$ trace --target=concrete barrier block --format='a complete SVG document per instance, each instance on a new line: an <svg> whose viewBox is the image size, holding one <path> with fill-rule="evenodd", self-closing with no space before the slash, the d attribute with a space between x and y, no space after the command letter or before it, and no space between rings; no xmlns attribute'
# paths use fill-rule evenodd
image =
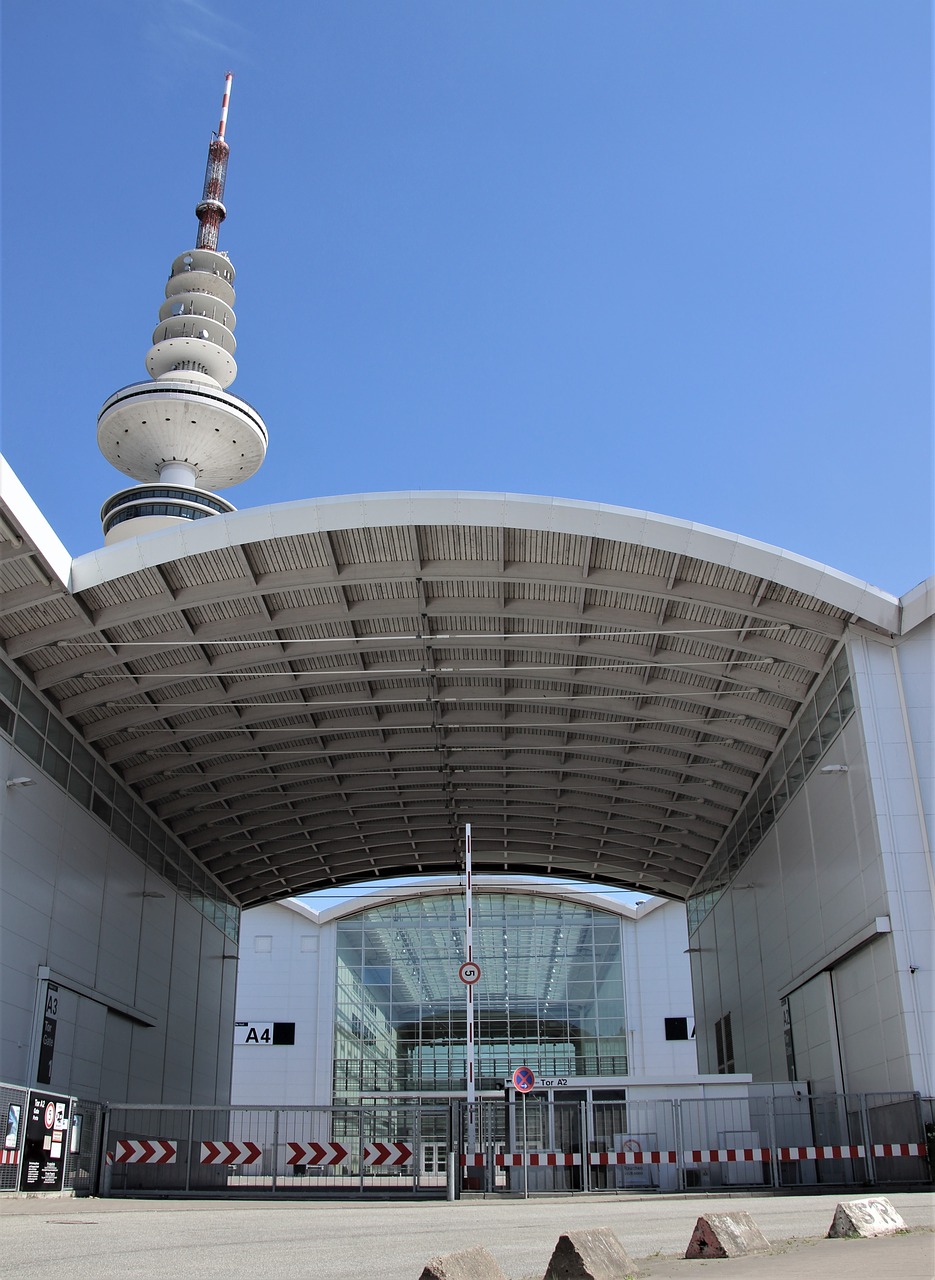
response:
<svg viewBox="0 0 935 1280"><path fill-rule="evenodd" d="M622 1244L611 1228L602 1227L576 1231L560 1235L543 1280L624 1280L639 1275L636 1266L629 1258Z"/></svg>
<svg viewBox="0 0 935 1280"><path fill-rule="evenodd" d="M894 1234L908 1229L907 1224L888 1199L883 1197L876 1197L843 1202L837 1205L834 1218L828 1232L828 1238L870 1237Z"/></svg>
<svg viewBox="0 0 935 1280"><path fill-rule="evenodd" d="M493 1256L483 1246L476 1246L468 1249L430 1259L420 1275L419 1280L506 1280L504 1274Z"/></svg>
<svg viewBox="0 0 935 1280"><path fill-rule="evenodd" d="M748 1213L736 1212L729 1214L709 1214L698 1219L685 1254L686 1259L707 1258L730 1258L769 1251L770 1245Z"/></svg>

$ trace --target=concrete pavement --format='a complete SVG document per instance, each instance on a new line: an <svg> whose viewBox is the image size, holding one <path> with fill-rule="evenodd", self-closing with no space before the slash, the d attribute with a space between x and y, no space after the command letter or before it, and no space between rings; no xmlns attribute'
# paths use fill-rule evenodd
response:
<svg viewBox="0 0 935 1280"><path fill-rule="evenodd" d="M662 1197L600 1196L447 1202L301 1201L25 1199L0 1196L0 1276L28 1280L107 1280L166 1275L184 1278L223 1277L227 1280L362 1280L416 1280L429 1257L483 1243L512 1280L542 1276L561 1231L600 1226L612 1227L644 1275L655 1280L694 1279L720 1274L727 1280L790 1280L820 1276L858 1280L931 1280L935 1273L935 1196L929 1191L891 1193L888 1197L913 1231L910 1235L870 1240L824 1240L838 1201L867 1195L858 1191L850 1194ZM743 1259L687 1261L682 1258L698 1215L742 1210L750 1213L775 1250L770 1255Z"/></svg>

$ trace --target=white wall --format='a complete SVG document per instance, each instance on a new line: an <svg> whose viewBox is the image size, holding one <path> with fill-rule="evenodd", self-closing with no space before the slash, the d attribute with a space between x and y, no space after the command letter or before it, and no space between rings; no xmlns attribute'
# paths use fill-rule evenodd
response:
<svg viewBox="0 0 935 1280"><path fill-rule="evenodd" d="M314 912L298 903L274 903L243 912L241 924L241 941L236 1010L238 1022L295 1022L295 1045L248 1044L235 1047L233 1058L232 1099L239 1103L276 1103L283 1105L331 1104L334 1003L334 954L336 931L333 925L321 927Z"/></svg>
<svg viewBox="0 0 935 1280"><path fill-rule="evenodd" d="M87 1098L116 1101L216 1103L228 1100L236 963L222 958L237 951L233 943L96 819L4 738L0 740L0 778L31 776L37 785L0 789L0 983L4 1011L0 1026L0 1081L32 1085L37 996L41 969L51 969L60 996L50 1088Z"/></svg>
<svg viewBox="0 0 935 1280"><path fill-rule="evenodd" d="M630 1076L674 1080L693 1077L697 1071L697 1060L690 967L687 954L688 940L685 908L680 902L656 900L639 909L637 921L624 921L623 934L628 1033L630 1042ZM665 1040L665 1017L687 1017L690 1038L685 1041Z"/></svg>
<svg viewBox="0 0 935 1280"><path fill-rule="evenodd" d="M882 1033L889 1037L895 1020L903 1011L910 1072L915 1088L930 1097L935 1093L935 874L932 853L935 824L935 751L935 621L930 617L909 631L896 648L864 639L853 647L853 658L865 736L872 797L888 891L898 1002L881 996Z"/></svg>
<svg viewBox="0 0 935 1280"><path fill-rule="evenodd" d="M291 900L247 910L242 915L236 1020L240 1022L263 1023L282 1021L296 1023L295 1046L254 1043L235 1046L231 1097L237 1104L328 1105L332 1102L332 1066L337 923L332 909L321 924L316 910ZM622 915L625 992L630 1055L630 1077L660 1081L689 1080L697 1078L696 1040L666 1041L664 1018L687 1017L690 1033L693 1020L685 909L681 903L657 900ZM348 904L341 915L365 909L368 900L363 896ZM594 905L613 911L613 904L597 900Z"/></svg>

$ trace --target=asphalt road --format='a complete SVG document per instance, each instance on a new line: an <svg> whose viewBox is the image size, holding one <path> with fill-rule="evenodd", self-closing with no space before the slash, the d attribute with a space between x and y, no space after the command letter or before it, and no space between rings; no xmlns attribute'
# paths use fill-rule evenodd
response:
<svg viewBox="0 0 935 1280"><path fill-rule="evenodd" d="M293 1280L417 1280L428 1258L481 1244L490 1250L508 1278L542 1277L561 1232L598 1225L612 1228L646 1276L694 1278L719 1267L725 1279L826 1276L860 1280L932 1280L935 1270L935 1195L923 1191L891 1194L888 1198L914 1232L908 1236L862 1241L823 1241L838 1202L856 1195L709 1197L572 1197L446 1202L297 1201L265 1202L170 1200L25 1199L0 1196L0 1276L29 1280L126 1280L133 1277L223 1277L227 1280ZM748 1211L776 1251L775 1256L741 1260L686 1262L682 1258L698 1216L705 1212ZM795 1239L813 1243L789 1247Z"/></svg>

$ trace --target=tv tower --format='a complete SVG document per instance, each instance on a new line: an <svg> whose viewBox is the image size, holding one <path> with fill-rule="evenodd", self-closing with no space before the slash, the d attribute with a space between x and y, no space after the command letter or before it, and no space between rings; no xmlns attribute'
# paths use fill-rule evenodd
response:
<svg viewBox="0 0 935 1280"><path fill-rule="evenodd" d="M257 472L265 457L268 438L264 421L250 405L225 391L236 375L234 326L234 270L226 254L217 250L219 228L227 213L223 202L229 151L225 137L232 76L227 73L219 126L210 143L202 198L195 210L198 220L197 246L173 260L146 364L152 381L126 386L109 397L99 413L97 436L100 450L115 467L140 483L114 494L100 512L107 544L188 521L235 510L231 503L210 490L243 482Z"/></svg>

